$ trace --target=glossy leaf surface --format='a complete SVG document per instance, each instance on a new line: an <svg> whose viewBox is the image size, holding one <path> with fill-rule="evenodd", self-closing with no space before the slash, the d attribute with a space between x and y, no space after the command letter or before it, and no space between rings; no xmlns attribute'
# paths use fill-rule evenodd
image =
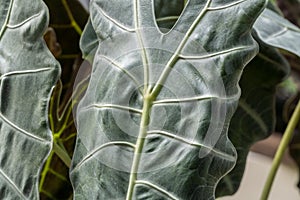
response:
<svg viewBox="0 0 300 200"><path fill-rule="evenodd" d="M75 192L75 199L214 199L215 185L235 164L236 152L227 136L229 122L236 108L240 93L238 82L243 68L257 52L257 46L253 39L249 28L264 6L265 2L260 0L224 1L210 1L190 0L174 27L165 35L158 29L152 9L153 1L146 0L134 1L106 1L96 0L91 3L91 25L100 42L93 61L93 72L88 90L78 109L78 137L71 170L71 179ZM86 31L86 37L93 32Z"/></svg>
<svg viewBox="0 0 300 200"><path fill-rule="evenodd" d="M40 171L44 162L52 147L52 140L51 133L48 127L47 115L48 103L50 96L51 90L55 83L59 74L59 68L58 64L47 48L43 39L43 34L48 24L48 10L42 1L38 0L33 0L29 5L27 1L13 0L1 0L0 7L0 112L0 189L1 199L38 199L38 184Z"/></svg>

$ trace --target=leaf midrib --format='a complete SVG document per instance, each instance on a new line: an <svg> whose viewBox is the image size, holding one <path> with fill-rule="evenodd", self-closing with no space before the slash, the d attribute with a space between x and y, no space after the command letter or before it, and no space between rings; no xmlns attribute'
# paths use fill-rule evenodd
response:
<svg viewBox="0 0 300 200"><path fill-rule="evenodd" d="M206 4L196 19L186 33L183 39L176 50L173 55L168 62L162 73L162 74L155 85L151 91L149 84L149 68L147 54L143 44L143 40L139 30L138 7L138 0L134 0L134 11L135 27L139 43L141 47L142 51L142 56L144 71L144 91L143 106L140 127L139 133L135 147L131 171L130 172L129 183L127 192L126 196L126 200L131 200L133 195L133 190L136 183L137 177L137 173L140 161L142 150L144 146L145 139L147 135L147 131L150 118L151 109L154 101L155 101L161 90L163 85L171 71L171 70L177 61L180 53L197 25L205 14L212 0L208 0Z"/></svg>
<svg viewBox="0 0 300 200"><path fill-rule="evenodd" d="M150 119L151 109L154 102L159 94L173 67L180 58L180 53L184 47L190 36L194 30L206 13L208 11L218 10L233 6L243 2L247 0L241 0L232 4L229 4L225 6L218 7L214 9L209 7L212 1L213 0L208 0L203 8L190 27L187 31L185 35L172 56L167 63L162 73L157 82L154 86L149 84L149 66L147 53L144 46L142 34L141 33L138 15L138 10L139 0L134 0L134 18L135 30L140 47L144 70L144 81L143 100L142 117L141 115L140 129L136 144L132 146L135 150L134 149L134 154L131 171L130 172L129 184L126 196L126 200L131 200L133 195L133 191L134 187L137 182L142 180L137 180L137 173L141 156L142 150L144 146L144 142L147 135L148 134L147 129Z"/></svg>
<svg viewBox="0 0 300 200"><path fill-rule="evenodd" d="M149 71L148 60L146 51L144 47L143 40L140 30L138 14L138 8L139 4L138 0L133 0L134 10L134 23L138 41L141 49L142 51L141 53L143 66L144 70L144 75L143 106L141 120L139 133L136 144L135 144L133 160L131 169L130 174L128 187L126 196L126 200L130 200L132 199L134 187L136 183L137 176L137 172L139 165L142 151L147 133L147 126L149 122L149 116L151 111L152 101L151 103L151 99L144 95L149 92Z"/></svg>
<svg viewBox="0 0 300 200"><path fill-rule="evenodd" d="M152 92L151 90L151 95L155 98L157 97L161 90L167 78L176 62L178 61L180 53L184 47L190 36L193 32L197 24L199 24L200 21L207 11L209 6L211 2L211 0L208 0L204 7L196 19L192 24L190 28L187 31L184 37L179 45L175 51L173 55L168 62L157 82L153 88Z"/></svg>

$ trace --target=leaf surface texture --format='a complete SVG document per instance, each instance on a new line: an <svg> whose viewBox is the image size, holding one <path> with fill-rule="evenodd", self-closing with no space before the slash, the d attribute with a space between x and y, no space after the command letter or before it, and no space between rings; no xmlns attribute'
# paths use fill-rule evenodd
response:
<svg viewBox="0 0 300 200"><path fill-rule="evenodd" d="M59 67L56 61L52 56L43 39L43 34L47 26L48 20L48 12L46 7L42 1L38 0L34 0L30 3L18 0L2 0L0 4L0 109L0 193L2 199L38 199L38 186L39 174L44 161L51 150L52 142L51 132L48 127L47 116L48 103L51 90L57 80L59 73Z"/></svg>
<svg viewBox="0 0 300 200"><path fill-rule="evenodd" d="M162 32L158 27L153 9L153 1L146 0L134 1L114 1L94 0L90 5L91 21L85 30L81 45L84 52L92 52L93 71L87 92L77 110L78 136L71 169L71 179L75 192L74 199L214 199L215 188L218 181L234 166L236 159L236 152L227 135L230 120L236 108L240 94L238 83L243 68L257 52L257 45L253 39L249 28L265 5L264 1L243 0L237 1L214 1L190 0L171 30ZM92 40L86 39L89 35L98 37L98 45ZM98 46L94 53L92 46Z"/></svg>

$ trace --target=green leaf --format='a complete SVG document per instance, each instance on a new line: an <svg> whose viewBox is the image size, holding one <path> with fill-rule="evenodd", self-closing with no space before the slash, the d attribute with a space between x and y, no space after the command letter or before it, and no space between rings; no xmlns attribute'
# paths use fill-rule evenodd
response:
<svg viewBox="0 0 300 200"><path fill-rule="evenodd" d="M300 35L300 29L287 20L277 13L269 9L265 9L254 25L254 28L259 39L266 44L278 48L283 49L292 53L300 57L300 39L299 41Z"/></svg>
<svg viewBox="0 0 300 200"><path fill-rule="evenodd" d="M34 0L29 3L19 0L2 0L0 7L0 20L1 24L0 39L0 147L0 190L2 199L38 199L38 181L41 168L52 147L52 138L51 133L48 127L47 115L48 103L51 91L57 80L60 71L58 64L47 48L43 39L43 34L48 24L48 10L42 1L38 0Z"/></svg>
<svg viewBox="0 0 300 200"><path fill-rule="evenodd" d="M157 23L161 31L163 31L170 30L173 26L178 18L184 6L184 1L172 0L155 0L154 3L155 11L155 15ZM83 54L83 58L87 60L91 63L94 58L95 52L97 49L99 41L96 34L94 29L92 26L90 19L89 19L87 23L83 32L83 36L81 37L80 44ZM101 39L100 37L100 41L102 41Z"/></svg>
<svg viewBox="0 0 300 200"><path fill-rule="evenodd" d="M79 106L77 119L78 125L78 136L70 173L76 199L213 199L217 182L232 168L236 160L236 151L226 135L229 123L237 105L240 93L238 82L243 68L257 52L257 45L251 36L250 27L266 3L260 0L224 1L214 1L190 0L174 27L165 35L158 29L153 12L153 1L145 0L136 1L96 0L91 2L91 24L100 42L93 61L93 71L89 87L83 100Z"/></svg>
<svg viewBox="0 0 300 200"><path fill-rule="evenodd" d="M161 31L166 31L171 29L177 20L184 7L184 1L172 0L155 0L154 3L155 11L155 15L157 23ZM91 23L90 18L87 23L83 32L83 36L81 38L80 43L80 47L82 50L83 54L83 58L87 60L91 63L92 63L96 51L98 47L99 42L101 42L104 40L102 38L98 39L94 29Z"/></svg>
<svg viewBox="0 0 300 200"><path fill-rule="evenodd" d="M240 99L238 108L231 121L228 134L230 139L237 150L238 156L237 164L231 172L222 179L217 188L217 196L233 195L239 187L244 172L247 156L251 146L256 142L270 136L275 127L275 100L276 86L286 77L289 72L289 65L283 56L277 50L262 43L260 43L260 52L246 67L243 73L240 83L242 90L242 94Z"/></svg>

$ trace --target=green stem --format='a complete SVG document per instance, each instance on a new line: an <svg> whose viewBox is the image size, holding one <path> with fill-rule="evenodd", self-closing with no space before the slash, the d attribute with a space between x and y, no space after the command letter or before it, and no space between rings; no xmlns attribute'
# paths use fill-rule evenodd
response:
<svg viewBox="0 0 300 200"><path fill-rule="evenodd" d="M300 119L300 99L293 114L289 122L285 132L277 150L268 176L262 193L261 200L267 200L277 171L281 162L281 161L286 150L293 135L293 133Z"/></svg>
<svg viewBox="0 0 300 200"><path fill-rule="evenodd" d="M147 131L150 118L150 114L153 101L153 97L147 94L146 94L144 98L143 114L142 115L139 134L136 144L134 155L133 162L130 175L129 184L127 193L126 198L126 200L131 200L133 195L134 186L137 179L137 174L141 156L144 145L145 139L147 135Z"/></svg>
<svg viewBox="0 0 300 200"><path fill-rule="evenodd" d="M80 27L77 23L73 16L73 15L69 6L70 5L68 5L66 0L62 0L62 3L64 7L71 22L71 24L70 24L75 30L79 35L82 35L82 31Z"/></svg>
<svg viewBox="0 0 300 200"><path fill-rule="evenodd" d="M45 190L41 190L40 192L44 194L44 195L48 197L48 199L55 200L57 199L50 193Z"/></svg>
<svg viewBox="0 0 300 200"><path fill-rule="evenodd" d="M54 141L53 146L53 151L64 163L69 169L71 165L71 159L66 151L64 150Z"/></svg>
<svg viewBox="0 0 300 200"><path fill-rule="evenodd" d="M53 156L53 152L52 150L45 164L43 171L42 170L39 186L39 190L41 193L46 177L47 173L50 168L51 161Z"/></svg>
<svg viewBox="0 0 300 200"><path fill-rule="evenodd" d="M63 142L65 142L75 137L76 137L77 133L73 133L71 134L66 138L60 140Z"/></svg>

